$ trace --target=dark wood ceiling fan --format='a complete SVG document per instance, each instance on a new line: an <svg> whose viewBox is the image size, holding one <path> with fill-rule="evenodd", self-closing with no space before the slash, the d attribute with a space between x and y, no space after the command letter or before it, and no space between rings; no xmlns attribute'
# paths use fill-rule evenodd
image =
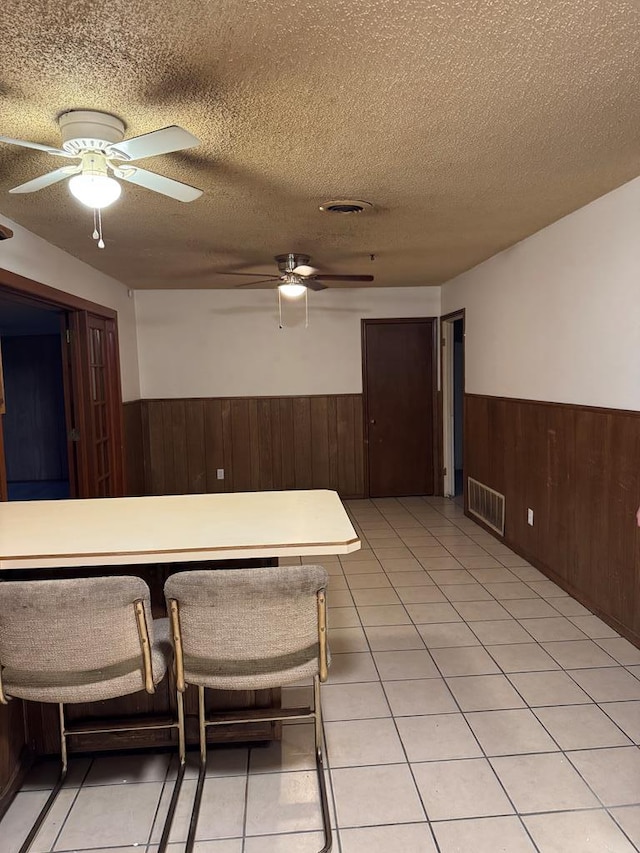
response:
<svg viewBox="0 0 640 853"><path fill-rule="evenodd" d="M253 287L268 283L278 283L278 287L288 289L291 296L302 294L306 288L315 291L327 289L325 282L339 281L348 282L371 282L375 279L372 275L326 274L309 265L310 256L296 253L288 253L275 256L278 267L279 275L265 279L264 274L256 273L229 272L223 274L259 278L259 280L235 285L239 288Z"/></svg>

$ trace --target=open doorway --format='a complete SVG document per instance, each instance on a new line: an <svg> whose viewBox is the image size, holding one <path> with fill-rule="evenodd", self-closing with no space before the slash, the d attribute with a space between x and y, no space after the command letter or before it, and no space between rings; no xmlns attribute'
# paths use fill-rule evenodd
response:
<svg viewBox="0 0 640 853"><path fill-rule="evenodd" d="M2 350L5 410L1 423L6 475L7 500L34 500L68 498L74 493L67 449L67 429L65 415L65 392L62 351L63 347L62 332L66 319L65 312L53 306L42 305L16 295L0 292L0 339Z"/></svg>
<svg viewBox="0 0 640 853"><path fill-rule="evenodd" d="M465 326L464 310L441 317L443 416L443 443L444 459L443 494L448 497L456 497L462 499L464 494L464 404L465 370L464 366Z"/></svg>
<svg viewBox="0 0 640 853"><path fill-rule="evenodd" d="M74 497L84 498L121 496L125 493L122 411L118 349L117 312L0 268L0 351L4 356L4 368L0 356L0 501Z"/></svg>

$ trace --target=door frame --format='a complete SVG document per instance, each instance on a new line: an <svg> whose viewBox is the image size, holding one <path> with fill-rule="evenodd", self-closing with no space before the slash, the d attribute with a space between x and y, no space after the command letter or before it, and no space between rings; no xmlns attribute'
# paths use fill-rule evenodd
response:
<svg viewBox="0 0 640 853"><path fill-rule="evenodd" d="M110 401L114 448L114 492L118 495L125 495L123 436L124 432L117 322L117 311L33 280L0 267L0 292L5 292L28 298L34 302L54 307L66 312L67 341L62 333L65 414L68 429L80 426L82 436L88 435L84 429L86 402L89 398L89 379L85 356L86 343L77 332L81 328L83 318L89 313L112 322L114 327L115 348L113 363L114 376ZM86 447L79 448L69 435L67 443L72 496L86 497L91 485L90 461ZM0 500L6 500L6 469L4 455L1 451L2 437L0 429Z"/></svg>
<svg viewBox="0 0 640 853"><path fill-rule="evenodd" d="M432 434L433 482L432 489L434 495L438 494L438 490L440 486L439 467L439 437L437 433L438 413L438 352L437 341L439 329L438 316L421 317L361 319L361 346L363 397L364 490L364 497L370 499L369 457L369 422L367 360L366 356L367 330L368 326L384 324L404 324L420 322L430 322L432 327L431 354L432 367L431 371L432 401Z"/></svg>
<svg viewBox="0 0 640 853"><path fill-rule="evenodd" d="M440 317L440 334L441 348L440 371L442 393L441 398L442 445L441 493L446 497L451 497L455 495L455 463L454 440L454 330L453 325L455 321L462 320L463 326L463 342L466 333L465 308ZM463 369L462 373L463 393L463 424L464 422L465 358L465 349L463 345ZM466 491L463 477L463 498ZM463 459L465 449L463 431Z"/></svg>

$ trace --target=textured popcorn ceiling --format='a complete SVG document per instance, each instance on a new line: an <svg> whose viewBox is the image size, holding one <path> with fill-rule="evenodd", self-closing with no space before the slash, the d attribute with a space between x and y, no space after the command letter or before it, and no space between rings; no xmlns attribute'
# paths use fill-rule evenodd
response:
<svg viewBox="0 0 640 853"><path fill-rule="evenodd" d="M124 119L130 136L177 122L197 135L203 143L193 151L141 161L140 165L204 188L205 196L186 205L125 183L121 200L104 213L106 250L100 252L90 238L92 215L71 198L65 182L31 195L7 196L7 189L62 164L44 153L0 145L0 211L63 249L134 287L231 287L243 279L212 274L216 269L274 270L273 255L289 251L305 252L326 272L373 273L378 286L438 284L628 180L640 174L640 7L635 0L258 0L142 0L19 2L3 3L0 25L0 134L60 145L55 116L70 108L109 110ZM377 205L373 214L343 218L319 213L318 204L333 197L363 198Z"/></svg>

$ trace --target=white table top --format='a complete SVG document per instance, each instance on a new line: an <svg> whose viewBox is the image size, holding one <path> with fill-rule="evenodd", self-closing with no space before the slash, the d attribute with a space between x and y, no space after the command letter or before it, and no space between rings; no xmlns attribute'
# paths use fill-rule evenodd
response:
<svg viewBox="0 0 640 853"><path fill-rule="evenodd" d="M336 492L324 490L264 492L70 500L9 502L0 503L0 570L239 559L247 558L321 555L348 553L360 549L360 542Z"/></svg>

